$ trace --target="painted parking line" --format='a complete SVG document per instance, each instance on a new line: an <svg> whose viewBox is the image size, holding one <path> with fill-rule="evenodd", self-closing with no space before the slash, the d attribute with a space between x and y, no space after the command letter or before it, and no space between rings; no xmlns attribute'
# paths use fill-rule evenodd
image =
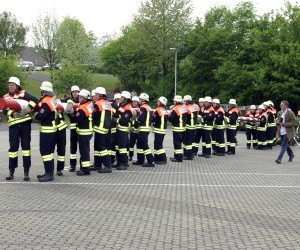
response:
<svg viewBox="0 0 300 250"><path fill-rule="evenodd" d="M226 185L218 184L214 185L196 184L185 184L187 183L179 184L174 184L152 183L100 183L85 183L81 182L77 183L65 182L61 183L53 182L42 183L38 182L0 182L0 184L7 184L12 185L16 184L31 185L55 185L59 186L68 185L72 185L93 186L123 186L144 187L156 186L167 187L188 187L209 188L300 188L300 186L291 186L271 185L230 185L224 184Z"/></svg>

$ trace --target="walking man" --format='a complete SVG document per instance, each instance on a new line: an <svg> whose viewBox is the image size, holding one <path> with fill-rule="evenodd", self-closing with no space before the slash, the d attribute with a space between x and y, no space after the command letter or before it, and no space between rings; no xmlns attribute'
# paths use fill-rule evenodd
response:
<svg viewBox="0 0 300 250"><path fill-rule="evenodd" d="M281 151L280 151L279 155L275 161L279 164L281 164L282 158L285 152L286 151L287 151L289 158L288 162L292 162L293 158L294 158L294 154L289 144L290 139L293 139L295 134L294 127L296 122L295 120L295 116L294 112L289 109L289 103L286 101L282 101L280 105L281 109L282 110L278 112L278 124L279 126L282 143Z"/></svg>

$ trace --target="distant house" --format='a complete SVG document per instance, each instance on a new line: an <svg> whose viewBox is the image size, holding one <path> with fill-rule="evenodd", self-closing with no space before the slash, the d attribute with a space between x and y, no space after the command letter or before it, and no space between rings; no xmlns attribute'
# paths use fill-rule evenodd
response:
<svg viewBox="0 0 300 250"><path fill-rule="evenodd" d="M24 61L28 61L32 62L35 66L43 66L47 63L38 53L35 49L36 48L30 47L26 47L21 53L21 59Z"/></svg>

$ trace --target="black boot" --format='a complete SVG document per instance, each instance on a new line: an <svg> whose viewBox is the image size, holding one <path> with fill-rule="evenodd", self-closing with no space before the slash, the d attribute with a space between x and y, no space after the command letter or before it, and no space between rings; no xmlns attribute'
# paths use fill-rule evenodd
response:
<svg viewBox="0 0 300 250"><path fill-rule="evenodd" d="M9 176L6 177L6 180L13 180L14 178L14 170L10 170L9 172Z"/></svg>
<svg viewBox="0 0 300 250"><path fill-rule="evenodd" d="M39 182L47 182L55 180L54 179L53 173L46 173L43 177L38 179Z"/></svg>
<svg viewBox="0 0 300 250"><path fill-rule="evenodd" d="M112 173L112 170L110 165L106 166L104 167L106 168L100 169L99 168L98 173Z"/></svg>
<svg viewBox="0 0 300 250"><path fill-rule="evenodd" d="M29 175L29 171L24 171L24 176L23 181L29 181L30 179Z"/></svg>
<svg viewBox="0 0 300 250"><path fill-rule="evenodd" d="M37 177L38 179L43 178L46 174L46 173L41 175L37 175Z"/></svg>
<svg viewBox="0 0 300 250"><path fill-rule="evenodd" d="M77 176L81 176L90 175L90 170L82 170L84 169L80 170L76 172Z"/></svg>
<svg viewBox="0 0 300 250"><path fill-rule="evenodd" d="M97 167L94 165L90 167L90 171L98 171L102 168L98 166Z"/></svg>
<svg viewBox="0 0 300 250"><path fill-rule="evenodd" d="M75 172L76 167L74 166L70 166L69 171L70 172Z"/></svg>
<svg viewBox="0 0 300 250"><path fill-rule="evenodd" d="M63 176L63 174L61 170L57 170L56 174L58 175L56 176Z"/></svg>

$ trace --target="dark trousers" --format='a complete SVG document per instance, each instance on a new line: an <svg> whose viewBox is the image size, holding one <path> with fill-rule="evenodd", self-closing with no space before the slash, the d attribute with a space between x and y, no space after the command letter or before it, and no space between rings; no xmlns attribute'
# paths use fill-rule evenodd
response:
<svg viewBox="0 0 300 250"><path fill-rule="evenodd" d="M24 171L27 172L29 171L31 164L31 153L30 149L31 135L31 121L29 121L9 127L9 141L10 147L8 151L9 157L9 169L14 172L14 169L18 167L18 152L20 141L21 139L21 146L22 150L23 162Z"/></svg>
<svg viewBox="0 0 300 250"><path fill-rule="evenodd" d="M184 137L184 143L183 141L184 147L184 155L187 157L192 158L193 156L193 143L195 139L195 130L191 129L186 129Z"/></svg>
<svg viewBox="0 0 300 250"><path fill-rule="evenodd" d="M196 155L198 151L201 139L203 134L203 129L201 128L202 129L198 129L200 128L196 129L195 134L195 139L193 145L193 151L194 155Z"/></svg>
<svg viewBox="0 0 300 250"><path fill-rule="evenodd" d="M77 135L79 146L81 168L89 168L90 166L90 141L92 137L92 135Z"/></svg>
<svg viewBox="0 0 300 250"><path fill-rule="evenodd" d="M156 161L160 161L164 162L167 161L166 152L165 154L165 149L163 147L163 142L165 135L166 134L154 133L154 160Z"/></svg>
<svg viewBox="0 0 300 250"><path fill-rule="evenodd" d="M216 130L214 127L213 130L211 132L211 142L213 151L216 152L217 151L216 144Z"/></svg>
<svg viewBox="0 0 300 250"><path fill-rule="evenodd" d="M111 165L110 151L111 145L111 138L109 133L107 134L105 134L95 133L94 147L95 163L95 167L97 167L97 168L102 166L102 164L106 167Z"/></svg>
<svg viewBox="0 0 300 250"><path fill-rule="evenodd" d="M233 152L231 153L235 154L236 140L236 136L237 130L235 129L228 129L226 130L227 140L227 146L228 152Z"/></svg>
<svg viewBox="0 0 300 250"><path fill-rule="evenodd" d="M256 128L251 129L247 128L246 131L247 143L247 147L250 147L252 143L253 147L257 147L257 133Z"/></svg>
<svg viewBox="0 0 300 250"><path fill-rule="evenodd" d="M266 131L261 131L257 130L257 135L258 147L256 148L261 149L262 149L266 148L267 144L266 135Z"/></svg>
<svg viewBox="0 0 300 250"><path fill-rule="evenodd" d="M46 133L40 132L40 154L41 154L44 165L45 173L49 174L53 174L54 170L54 152L55 146L56 132L52 133Z"/></svg>
<svg viewBox="0 0 300 250"><path fill-rule="evenodd" d="M137 161L141 163L144 163L146 156L146 158L149 163L153 163L154 162L154 158L152 153L149 147L148 142L148 138L149 132L139 131L137 135Z"/></svg>
<svg viewBox="0 0 300 250"><path fill-rule="evenodd" d="M61 171L64 169L65 163L66 142L66 141L66 128L64 129L59 131L58 129L56 133L55 144L57 148L57 157L58 155L57 162L57 171Z"/></svg>
<svg viewBox="0 0 300 250"><path fill-rule="evenodd" d="M129 154L130 158L132 158L134 154L134 147L137 141L137 133L132 132L131 134L130 132L129 139Z"/></svg>
<svg viewBox="0 0 300 250"><path fill-rule="evenodd" d="M110 153L111 163L114 163L116 156L117 149L116 146L117 148L116 141L116 132L111 132L113 130L110 130L111 133L111 148Z"/></svg>
<svg viewBox="0 0 300 250"><path fill-rule="evenodd" d="M276 129L276 127L267 127L266 133L267 147L267 148L271 149L273 148L274 138L274 133L276 132L274 132Z"/></svg>
<svg viewBox="0 0 300 250"><path fill-rule="evenodd" d="M77 148L78 138L77 134L76 129L70 129L70 164L72 167L76 167L77 163L76 152L77 154Z"/></svg>
<svg viewBox="0 0 300 250"><path fill-rule="evenodd" d="M176 158L176 159L181 161L183 160L182 145L184 137L184 132L179 132L173 131L173 137L174 153L174 158Z"/></svg>
<svg viewBox="0 0 300 250"><path fill-rule="evenodd" d="M116 139L117 146L118 148L117 161L122 165L128 165L128 152L127 150L129 142L128 141L128 132L123 131L119 130L117 130Z"/></svg>
<svg viewBox="0 0 300 250"><path fill-rule="evenodd" d="M216 146L216 153L224 154L225 152L225 142L224 133L224 129L215 129Z"/></svg>
<svg viewBox="0 0 300 250"><path fill-rule="evenodd" d="M209 156L210 154L211 156L211 132L213 131L209 130L205 130L204 128L203 132L202 145L203 149L203 153Z"/></svg>

